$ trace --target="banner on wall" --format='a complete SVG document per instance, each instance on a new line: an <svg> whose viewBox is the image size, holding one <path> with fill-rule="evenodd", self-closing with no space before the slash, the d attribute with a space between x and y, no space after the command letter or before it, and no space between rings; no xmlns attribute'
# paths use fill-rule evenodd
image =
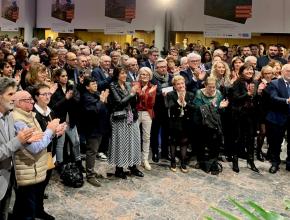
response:
<svg viewBox="0 0 290 220"><path fill-rule="evenodd" d="M134 18L135 20L136 14L136 0L106 0L105 3L105 16L108 17L113 18L118 20L123 21L130 23L131 23Z"/></svg>
<svg viewBox="0 0 290 220"><path fill-rule="evenodd" d="M220 0L205 0L204 10L205 20L205 24L204 35L205 37L226 38L243 38L247 39L251 38L251 32L247 31L245 25L248 19L252 18L252 0L232 0L228 1Z"/></svg>
<svg viewBox="0 0 290 220"><path fill-rule="evenodd" d="M74 0L52 0L51 15L53 17L69 23L71 23L71 22L74 18L75 7Z"/></svg>
<svg viewBox="0 0 290 220"><path fill-rule="evenodd" d="M16 0L2 0L2 5L1 3L2 10L1 15L3 18L16 23L19 18L19 10L18 1Z"/></svg>

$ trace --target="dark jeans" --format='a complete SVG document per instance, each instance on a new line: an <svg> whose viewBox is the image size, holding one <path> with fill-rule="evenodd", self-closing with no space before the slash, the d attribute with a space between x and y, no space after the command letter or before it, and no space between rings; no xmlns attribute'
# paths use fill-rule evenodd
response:
<svg viewBox="0 0 290 220"><path fill-rule="evenodd" d="M152 154L159 154L159 148L158 150L159 144L159 134L161 128L161 157L167 158L168 156L169 151L168 150L168 139L169 133L168 122L168 118L164 117L160 117L162 118L153 118L152 122L151 131L151 138L150 143L151 141Z"/></svg>
<svg viewBox="0 0 290 220"><path fill-rule="evenodd" d="M5 195L1 201L0 202L0 220L7 220L8 216L9 206L11 198L12 193L12 189L14 182L14 172L12 172L10 177L10 181Z"/></svg>
<svg viewBox="0 0 290 220"><path fill-rule="evenodd" d="M32 185L26 186L19 186L15 191L16 196L15 203L13 209L13 215L14 219L21 220L33 220L35 219L38 207L38 204L43 203L43 197L41 197L43 191L43 187L44 181L43 182Z"/></svg>
<svg viewBox="0 0 290 220"><path fill-rule="evenodd" d="M290 119L288 119L287 124L284 126L277 125L269 122L267 122L266 126L267 126L266 130L267 134L267 139L269 144L270 158L272 165L278 166L281 162L280 155L281 151L281 147L286 130L287 130L287 157L286 162L287 166L290 166L290 145L289 147L290 141Z"/></svg>
<svg viewBox="0 0 290 220"><path fill-rule="evenodd" d="M87 139L86 159L86 166L87 178L90 177L94 176L95 173L94 169L95 165L96 156L98 152L98 150L102 140L102 136L98 136L100 137L96 137Z"/></svg>

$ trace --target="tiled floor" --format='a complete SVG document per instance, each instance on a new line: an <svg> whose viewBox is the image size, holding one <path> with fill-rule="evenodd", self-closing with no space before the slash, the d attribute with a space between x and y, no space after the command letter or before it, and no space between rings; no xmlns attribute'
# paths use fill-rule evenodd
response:
<svg viewBox="0 0 290 220"><path fill-rule="evenodd" d="M112 177L108 179L101 179L102 187L97 188L92 186L86 182L84 186L76 189L66 187L58 180L58 175L54 175L51 181L48 189L49 199L45 201L45 207L48 212L52 214L59 220L72 220L117 219L121 220L126 219L146 219L150 220L169 219L203 219L204 216L212 216L216 219L222 219L210 209L211 205L229 210L245 219L228 201L229 196L235 198L240 201L253 200L259 203L267 210L274 210L286 216L286 219L290 219L290 212L285 210L284 200L290 197L290 172L285 171L285 165L281 165L281 170L275 175L267 173L270 165L268 162L256 162L257 167L261 170L261 174L255 173L246 167L246 163L243 159L240 163L240 174L232 172L230 163L222 163L224 168L222 173L218 176L213 176L202 171L191 168L188 174L181 173L179 169L176 173L170 171L166 162L162 162L158 164L152 164L152 171L144 171L146 177L142 178L129 177L127 180L116 179ZM104 162L97 161L97 169L102 173L113 172L113 169Z"/></svg>

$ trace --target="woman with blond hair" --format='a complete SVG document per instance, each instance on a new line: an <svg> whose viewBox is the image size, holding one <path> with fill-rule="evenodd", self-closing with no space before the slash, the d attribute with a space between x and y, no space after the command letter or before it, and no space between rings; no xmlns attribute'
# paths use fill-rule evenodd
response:
<svg viewBox="0 0 290 220"><path fill-rule="evenodd" d="M212 67L210 76L216 80L216 85L217 89L221 90L222 94L225 87L230 87L232 83L230 77L231 73L228 64L223 61L216 61L215 63L214 61L213 67Z"/></svg>
<svg viewBox="0 0 290 220"><path fill-rule="evenodd" d="M192 129L193 101L194 97L193 93L186 91L185 82L185 78L179 75L173 76L172 82L174 89L174 91L168 93L166 99L167 99L167 103L169 119L170 141L171 166L171 171L176 172L176 146L180 146L181 156L181 163L180 167L183 174L188 172L186 165L186 154L188 145L190 141L190 133Z"/></svg>
<svg viewBox="0 0 290 220"><path fill-rule="evenodd" d="M157 86L151 84L150 80L152 79L153 75L151 69L147 67L143 67L139 70L138 77L138 81L133 84L137 84L140 89L137 90L138 101L137 102L137 109L139 117L138 118L138 123L141 124L142 134L142 164L146 170L151 170L151 167L148 161L149 154L150 140L150 136L152 121L153 116L154 118L154 112L153 108L155 103L156 92Z"/></svg>

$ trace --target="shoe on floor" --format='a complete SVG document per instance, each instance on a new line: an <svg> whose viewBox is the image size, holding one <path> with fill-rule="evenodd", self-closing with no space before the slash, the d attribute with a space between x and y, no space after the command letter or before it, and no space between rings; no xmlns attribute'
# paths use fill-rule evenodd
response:
<svg viewBox="0 0 290 220"><path fill-rule="evenodd" d="M151 170L151 166L148 161L149 160L144 160L143 163L144 168L149 171Z"/></svg>
<svg viewBox="0 0 290 220"><path fill-rule="evenodd" d="M101 153L98 153L98 158L103 161L107 161L108 158L107 157L103 152L99 152Z"/></svg>
<svg viewBox="0 0 290 220"><path fill-rule="evenodd" d="M87 177L87 182L96 187L100 187L101 185L101 183L94 177L89 177L88 179Z"/></svg>
<svg viewBox="0 0 290 220"><path fill-rule="evenodd" d="M54 217L43 210L39 213L37 215L36 213L36 218L38 218L44 220L55 220L55 217Z"/></svg>
<svg viewBox="0 0 290 220"><path fill-rule="evenodd" d="M176 172L177 170L176 166L176 162L171 162L170 170L173 172Z"/></svg>
<svg viewBox="0 0 290 220"><path fill-rule="evenodd" d="M181 168L180 166L182 172L184 173L188 173L188 170L185 164L181 164Z"/></svg>

